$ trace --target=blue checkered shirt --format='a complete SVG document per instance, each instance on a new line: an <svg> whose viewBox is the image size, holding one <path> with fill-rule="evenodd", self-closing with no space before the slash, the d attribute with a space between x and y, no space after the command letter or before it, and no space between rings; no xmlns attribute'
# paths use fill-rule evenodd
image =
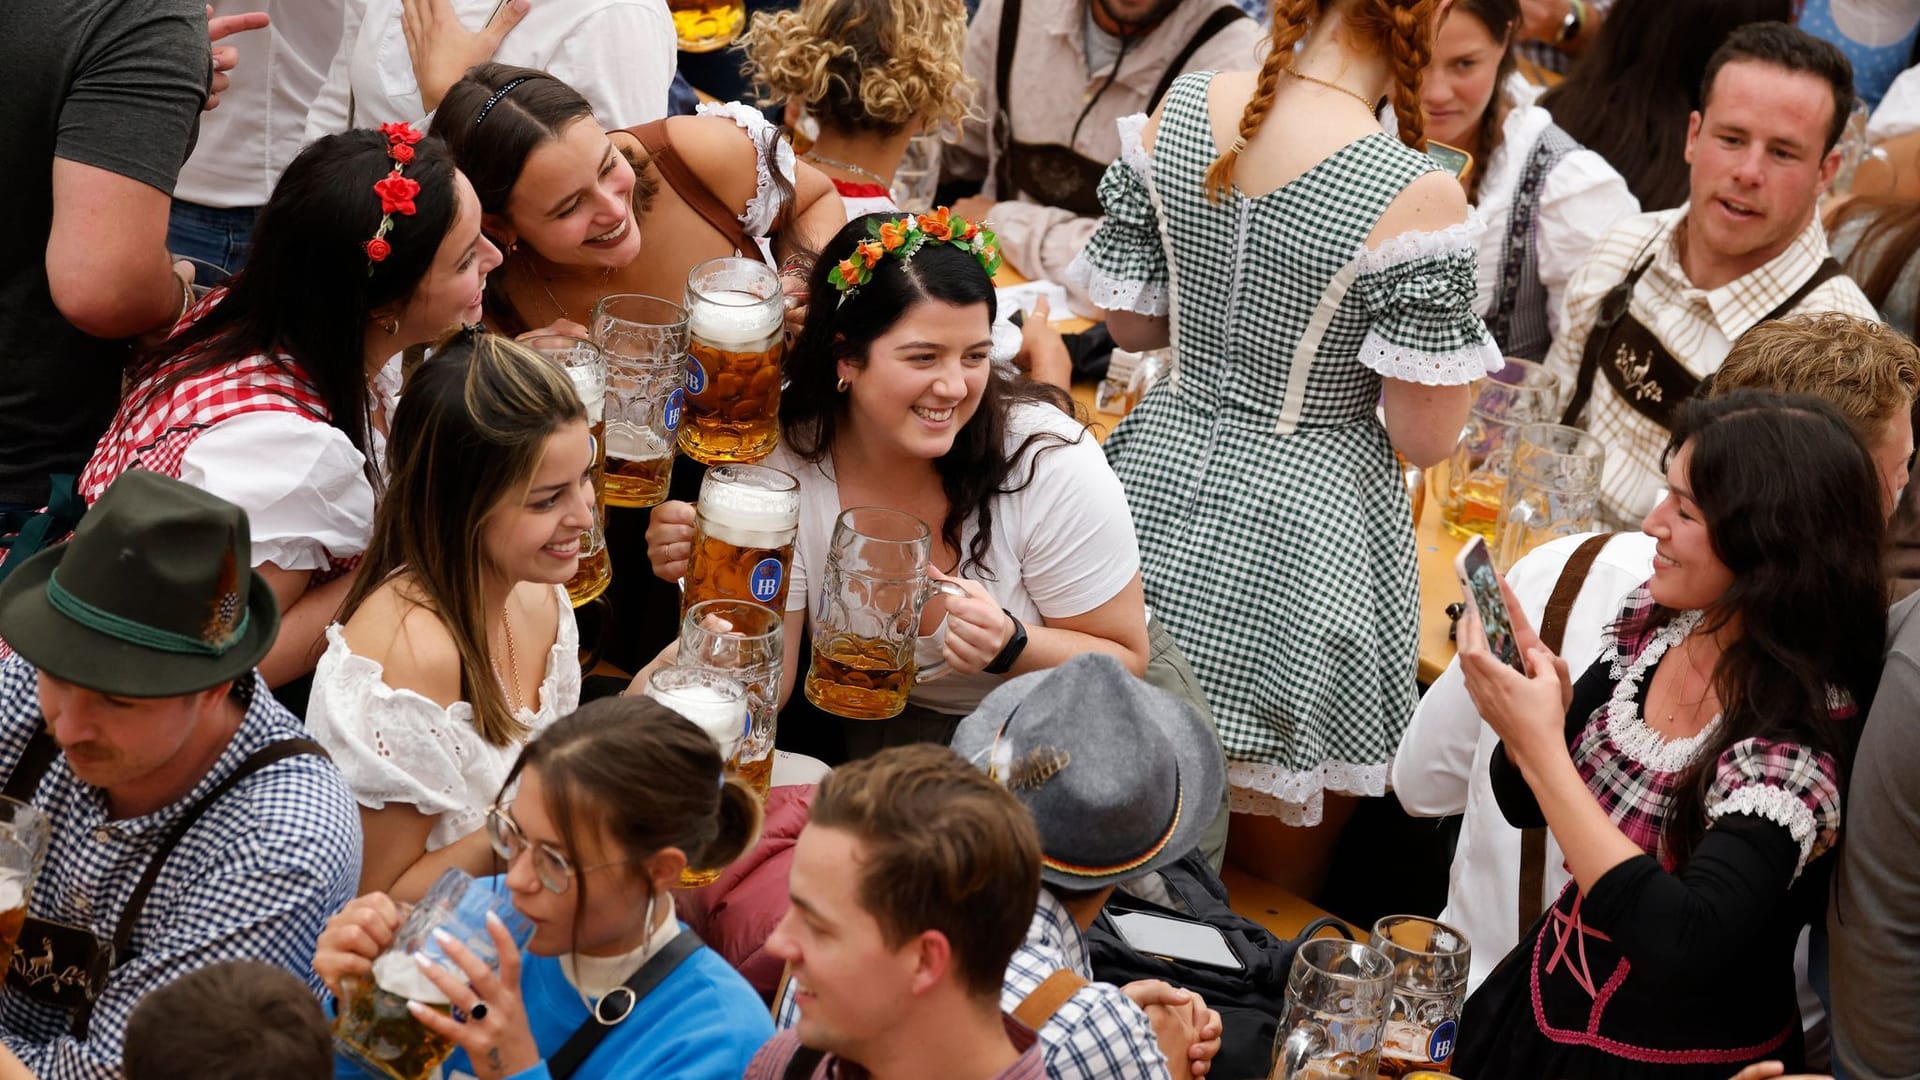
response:
<svg viewBox="0 0 1920 1080"><path fill-rule="evenodd" d="M1118 988L1108 983L1090 982L1067 1000L1038 1032L1049 1080L1167 1080L1171 1074L1146 1014ZM1091 980L1093 976L1084 936L1063 905L1043 886L1028 934L1009 962L999 1005L1009 1015L1055 971L1065 968ZM776 1008L776 1026L784 1031L797 1021L797 1010L791 993L784 993Z"/></svg>
<svg viewBox="0 0 1920 1080"><path fill-rule="evenodd" d="M314 945L326 919L354 896L362 856L357 806L337 768L322 758L299 755L264 767L212 804L167 858L131 936L131 959L114 970L96 1004L85 1043L68 1035L68 1015L10 992L0 996L0 1040L41 1080L118 1080L127 1018L142 996L184 973L224 960L247 958L272 962L309 978ZM184 799L141 818L110 820L104 792L79 781L56 754L31 801L54 820L49 852L30 899L31 915L89 928L104 942L112 939L118 918L158 843L188 805L213 788L254 751L270 743L306 735L299 720L278 703L256 675L255 692L238 730L209 772ZM44 726L34 668L16 655L0 665L0 775L10 775L31 736ZM39 946L22 938L14 964L29 965Z"/></svg>

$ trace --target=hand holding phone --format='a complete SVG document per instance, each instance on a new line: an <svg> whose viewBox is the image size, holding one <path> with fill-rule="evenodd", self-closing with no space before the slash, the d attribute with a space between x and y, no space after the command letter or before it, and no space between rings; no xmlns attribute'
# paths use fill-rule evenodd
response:
<svg viewBox="0 0 1920 1080"><path fill-rule="evenodd" d="M1468 604L1478 616L1490 652L1503 663L1526 675L1527 671L1520 641L1506 603L1500 576L1494 567L1483 537L1476 535L1468 541L1455 560L1455 567Z"/></svg>

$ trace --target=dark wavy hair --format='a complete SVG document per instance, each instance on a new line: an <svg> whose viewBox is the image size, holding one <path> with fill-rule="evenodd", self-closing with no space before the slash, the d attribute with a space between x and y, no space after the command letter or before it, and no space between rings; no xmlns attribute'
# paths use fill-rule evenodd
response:
<svg viewBox="0 0 1920 1080"><path fill-rule="evenodd" d="M869 281L843 298L826 275L869 235L868 223L903 220L904 214L875 214L849 221L825 247L808 282L812 301L803 331L787 351L780 414L782 437L805 459L818 462L829 455L846 416L846 396L836 391L840 359L864 367L871 343L891 329L918 301L929 300L956 306L984 305L987 326L995 319L996 296L991 278L973 254L947 244L929 243L910 258L881 257ZM1040 453L1068 442L1056 433L1033 433L1009 453L1007 446L1010 413L1017 404L1043 401L1080 420L1070 396L1053 386L1010 378L997 370L990 372L977 410L957 435L949 452L934 462L950 507L939 529L945 542L963 557L956 573L969 568L992 578L994 569L984 562L992 531L992 497L1024 489L1033 480L1033 465L1023 479L1012 478L1016 463L1037 445ZM977 533L964 552L959 541L966 521L977 520Z"/></svg>
<svg viewBox="0 0 1920 1080"><path fill-rule="evenodd" d="M1540 99L1561 128L1581 145L1601 155L1623 177L1645 211L1669 209L1687 201L1690 169L1684 158L1690 112L1701 108L1700 87L1709 59L1734 29L1749 23L1786 20L1794 16L1794 0L1619 0L1605 19L1594 42L1561 83Z"/></svg>
<svg viewBox="0 0 1920 1080"><path fill-rule="evenodd" d="M429 137L418 143L403 175L420 184L413 215L394 215L387 237L392 254L370 265L361 243L373 237L382 219L381 200L372 187L392 170L387 138L376 130L351 130L322 138L306 146L285 169L259 216L246 268L229 281L224 297L193 324L136 360L127 373L130 385L141 386L143 405L163 396L179 382L257 356L302 380L325 402L330 423L345 433L356 449L368 455L368 399L364 336L373 312L383 306L404 304L427 274L456 216L455 167L444 143Z"/></svg>
<svg viewBox="0 0 1920 1080"><path fill-rule="evenodd" d="M1733 583L1702 624L1711 631L1738 621L1738 638L1726 647L1712 674L1723 720L1719 731L1682 778L1663 835L1667 850L1684 863L1706 830L1705 801L1721 753L1741 740L1756 738L1796 742L1834 757L1843 791L1860 718L1865 716L1881 672L1889 598L1880 567L1885 530L1876 470L1869 453L1840 412L1814 397L1737 390L1722 397L1690 400L1678 413L1667 456L1691 447L1688 482L1717 556L1732 574ZM1830 716L1829 687L1848 693L1860 712L1853 722ZM1650 633L1679 613L1655 605L1636 629Z"/></svg>

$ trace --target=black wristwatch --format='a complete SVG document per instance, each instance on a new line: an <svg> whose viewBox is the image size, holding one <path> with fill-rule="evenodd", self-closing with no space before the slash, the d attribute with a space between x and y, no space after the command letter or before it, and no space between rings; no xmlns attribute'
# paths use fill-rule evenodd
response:
<svg viewBox="0 0 1920 1080"><path fill-rule="evenodd" d="M1029 641L1026 629L1019 619L1003 608L1014 627L1013 634L999 653L985 666L984 671L991 674L1004 674L1015 664Z"/></svg>

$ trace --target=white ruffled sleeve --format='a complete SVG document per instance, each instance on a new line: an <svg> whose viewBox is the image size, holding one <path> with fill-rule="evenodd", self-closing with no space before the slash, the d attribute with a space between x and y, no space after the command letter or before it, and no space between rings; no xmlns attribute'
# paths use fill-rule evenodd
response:
<svg viewBox="0 0 1920 1080"><path fill-rule="evenodd" d="M1385 377L1427 385L1458 385L1468 383L1504 366L1502 356L1475 310L1477 239L1483 225L1477 215L1460 224L1434 231L1412 232L1389 238L1377 248L1359 252L1357 288L1373 320L1360 346L1359 362Z"/></svg>
<svg viewBox="0 0 1920 1080"><path fill-rule="evenodd" d="M1803 745L1755 738L1736 742L1721 754L1706 799L1706 815L1710 824L1728 815L1744 814L1768 820L1787 830L1800 849L1795 879L1809 862L1831 849L1837 841L1841 820L1841 795L1833 758Z"/></svg>
<svg viewBox="0 0 1920 1080"><path fill-rule="evenodd" d="M750 105L737 101L724 103L709 102L698 105L697 114L723 116L742 128L755 143L757 153L756 190L739 219L748 234L758 237L770 235L784 207L773 181L773 169L777 167L790 186L795 182L796 168L794 150L785 139L779 138L777 128L757 109ZM775 148L775 162L769 163L766 152L770 142Z"/></svg>
<svg viewBox="0 0 1920 1080"><path fill-rule="evenodd" d="M181 459L180 479L240 506L248 513L254 566L269 562L289 571L326 570L332 563L363 553L370 538L374 511L374 494L365 472L365 460L341 431L329 424L293 412L265 411L242 414L214 425L194 439Z"/></svg>
<svg viewBox="0 0 1920 1080"><path fill-rule="evenodd" d="M1152 162L1141 140L1148 116L1136 114L1117 120L1122 154L1106 171L1097 188L1104 216L1085 248L1070 263L1064 275L1066 283L1084 291L1095 305L1107 311L1128 311L1151 316L1167 315L1169 308L1168 273L1157 216L1148 187Z"/></svg>

